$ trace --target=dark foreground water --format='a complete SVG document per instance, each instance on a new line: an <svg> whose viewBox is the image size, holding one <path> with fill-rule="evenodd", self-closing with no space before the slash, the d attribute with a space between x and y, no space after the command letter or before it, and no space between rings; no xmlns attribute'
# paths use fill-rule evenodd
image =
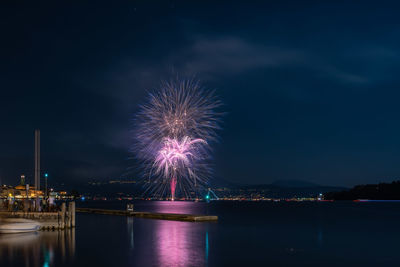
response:
<svg viewBox="0 0 400 267"><path fill-rule="evenodd" d="M400 266L400 203L365 203L339 202L327 203L305 202L214 202L210 203L178 202L135 202L136 210L165 212L212 214L219 215L219 223L197 223L141 219L118 216L87 214L77 214L77 230L60 232L42 232L34 234L12 235L0 235L0 266L123 266L360 266ZM79 206L114 208L125 208L125 202L103 202L94 202L78 203Z"/></svg>

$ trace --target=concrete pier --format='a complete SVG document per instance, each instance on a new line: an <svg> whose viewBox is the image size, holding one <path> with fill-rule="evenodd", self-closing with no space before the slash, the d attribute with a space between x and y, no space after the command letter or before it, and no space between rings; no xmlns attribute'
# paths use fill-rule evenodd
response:
<svg viewBox="0 0 400 267"><path fill-rule="evenodd" d="M183 214L167 213L140 212L121 210L94 209L92 208L76 208L76 212L94 213L99 214L118 215L125 216L129 216L143 218L151 219L172 220L178 221L199 222L203 222L218 221L218 216L202 215Z"/></svg>

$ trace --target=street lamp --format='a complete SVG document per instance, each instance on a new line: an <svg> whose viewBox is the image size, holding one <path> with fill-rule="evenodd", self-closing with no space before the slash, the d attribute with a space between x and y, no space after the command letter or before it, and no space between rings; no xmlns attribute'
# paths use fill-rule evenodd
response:
<svg viewBox="0 0 400 267"><path fill-rule="evenodd" d="M48 188L47 190L48 186L47 185L48 173L44 173L45 181L45 196L47 199L48 192Z"/></svg>

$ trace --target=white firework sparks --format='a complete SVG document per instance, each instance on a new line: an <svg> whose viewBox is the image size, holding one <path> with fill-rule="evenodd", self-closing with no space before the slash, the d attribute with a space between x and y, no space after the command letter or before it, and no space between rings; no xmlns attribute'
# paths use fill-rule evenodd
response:
<svg viewBox="0 0 400 267"><path fill-rule="evenodd" d="M177 192L184 196L188 197L191 192L200 190L206 184L211 172L209 165L211 148L210 144L217 140L216 132L220 127L220 120L221 114L216 111L222 104L211 91L204 90L197 81L186 80L164 83L158 91L149 95L148 103L143 105L136 117L136 126L134 136L135 142L133 150L144 167L144 176L149 182L148 192L158 197L170 196L173 200L175 193L175 186L177 186Z"/></svg>

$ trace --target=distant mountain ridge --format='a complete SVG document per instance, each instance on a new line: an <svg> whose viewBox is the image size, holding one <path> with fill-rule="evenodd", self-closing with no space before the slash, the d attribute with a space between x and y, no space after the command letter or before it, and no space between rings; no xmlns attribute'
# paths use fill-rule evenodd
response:
<svg viewBox="0 0 400 267"><path fill-rule="evenodd" d="M212 187L225 187L231 189L232 194L239 194L244 191L250 191L256 194L260 194L271 197L278 198L306 197L313 197L321 193L342 191L348 189L348 188L336 186L325 186L301 180L277 180L270 184L237 184L221 179L215 179L212 184Z"/></svg>
<svg viewBox="0 0 400 267"><path fill-rule="evenodd" d="M354 187L350 189L332 192L328 192L325 197L332 200L355 200L359 199L378 200L400 200L400 181L394 181L391 183L367 184L354 186Z"/></svg>
<svg viewBox="0 0 400 267"><path fill-rule="evenodd" d="M308 187L317 187L322 185L300 180L278 180L270 184L273 185L283 187L291 187L295 188Z"/></svg>
<svg viewBox="0 0 400 267"><path fill-rule="evenodd" d="M230 187L234 188L241 187L259 187L274 186L278 187L299 188L304 188L319 187L338 188L347 189L346 187L334 186L330 186L322 185L302 180L293 179L285 180L277 180L271 183L265 184L249 184L237 183L229 181L225 179L220 178L210 179L210 184L208 184L212 187Z"/></svg>
<svg viewBox="0 0 400 267"><path fill-rule="evenodd" d="M210 180L208 187L215 189L221 189L217 191L219 195L237 196L245 194L256 194L266 196L264 197L279 198L308 197L314 197L320 193L343 191L348 189L344 187L324 186L309 182L300 180L279 180L269 184L239 184L222 179L215 178ZM142 182L132 183L109 181L110 182L94 183L88 184L84 186L80 186L80 192L94 194L110 196L114 196L118 194L126 194L138 196L143 194L145 184Z"/></svg>

